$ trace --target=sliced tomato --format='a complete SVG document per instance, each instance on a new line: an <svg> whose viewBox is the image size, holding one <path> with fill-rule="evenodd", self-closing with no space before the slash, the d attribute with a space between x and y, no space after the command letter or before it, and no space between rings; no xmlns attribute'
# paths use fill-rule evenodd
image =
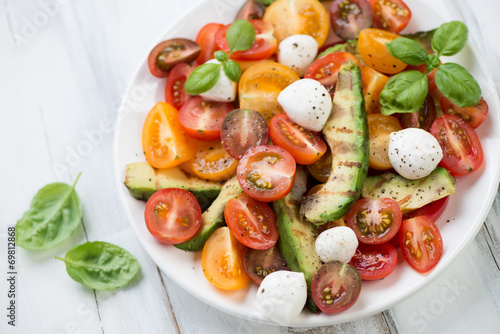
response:
<svg viewBox="0 0 500 334"><path fill-rule="evenodd" d="M443 151L443 158L439 164L446 168L454 176L459 176L467 174L481 167L483 160L483 153L481 144L475 131L470 124L466 122L459 116L450 114L446 114L435 120L430 131L438 141Z"/></svg>
<svg viewBox="0 0 500 334"><path fill-rule="evenodd" d="M326 152L319 160L312 164L307 166L309 173L318 181L322 183L326 183L330 175L332 167L332 157L331 150L328 148Z"/></svg>
<svg viewBox="0 0 500 334"><path fill-rule="evenodd" d="M270 145L268 146L261 146L249 149L239 162L237 169L237 174L238 180L243 191L253 198L265 202L271 202L282 198L288 194L292 188L295 176L296 164L292 155L282 148Z"/></svg>
<svg viewBox="0 0 500 334"><path fill-rule="evenodd" d="M230 231L228 227L224 226L219 228L209 237L202 250L201 263L204 275L211 284L218 288L226 290L235 290L243 288L247 285L249 278L244 269L243 260L244 246L238 242Z"/></svg>
<svg viewBox="0 0 500 334"><path fill-rule="evenodd" d="M431 127L437 116L436 107L434 100L431 93L429 92L422 106L418 112L412 113L401 113L397 114L400 122L403 128L420 128L429 131Z"/></svg>
<svg viewBox="0 0 500 334"><path fill-rule="evenodd" d="M215 23L210 23L206 25L199 31L195 41L201 46L201 51L199 55L196 59L196 63L200 65L203 64L209 60L214 58L214 52L218 50L215 41L215 34L220 28L224 26L223 24Z"/></svg>
<svg viewBox="0 0 500 334"><path fill-rule="evenodd" d="M336 220L327 222L325 224L318 226L317 227L317 233L318 235L325 231L326 230L336 227L343 226L347 226L345 219L343 217ZM311 193L310 191L307 195L309 196Z"/></svg>
<svg viewBox="0 0 500 334"><path fill-rule="evenodd" d="M354 266L337 261L331 261L324 264L316 273L312 281L311 291L314 302L324 313L338 313L346 310L353 306L359 297L361 290L361 279L360 275Z"/></svg>
<svg viewBox="0 0 500 334"><path fill-rule="evenodd" d="M327 145L319 133L316 133L306 129L292 122L286 113L281 113L274 116L269 126L270 136L273 143L287 150L294 158L297 164L308 165L314 163L322 157L327 149Z"/></svg>
<svg viewBox="0 0 500 334"><path fill-rule="evenodd" d="M369 245L360 243L354 255L349 264L353 265L358 271L362 280L375 280L384 278L391 274L395 267L396 266L398 257L396 248L391 243L386 243L375 245Z"/></svg>
<svg viewBox="0 0 500 334"><path fill-rule="evenodd" d="M249 248L262 250L267 249L275 245L279 237L278 230L276 223L276 218L272 209L264 202L258 201L252 198L245 193L242 193L236 197L229 200L225 207L224 214L226 223L231 231L238 241Z"/></svg>
<svg viewBox="0 0 500 334"><path fill-rule="evenodd" d="M327 11L319 1L315 0L296 0L292 1L274 1L266 10L263 19L271 24L274 28L274 34L278 41L278 44L287 37L298 34L304 34L312 36L318 42L319 48L323 45L328 35L329 29L329 16Z"/></svg>
<svg viewBox="0 0 500 334"><path fill-rule="evenodd" d="M276 271L289 270L287 263L280 251L279 247L276 245L264 250L256 250L251 248L247 248L244 255L244 264L245 270L249 276L255 283L260 284L266 276Z"/></svg>
<svg viewBox="0 0 500 334"><path fill-rule="evenodd" d="M434 222L440 217L446 208L449 199L449 195L445 197L440 199L436 201L430 203L410 213L404 215L403 220L413 218L420 216L425 216L429 218Z"/></svg>
<svg viewBox="0 0 500 334"><path fill-rule="evenodd" d="M365 103L366 111L367 115L373 114L381 112L381 107L379 99L381 92L385 86L385 84L389 81L389 77L369 67L361 67L362 74L363 92Z"/></svg>
<svg viewBox="0 0 500 334"><path fill-rule="evenodd" d="M253 147L255 147L268 144L268 129L266 121L260 113L254 110L244 109L236 109L229 114L223 121L221 131L221 137L222 143L227 152L235 159L240 160L247 150Z"/></svg>
<svg viewBox="0 0 500 334"><path fill-rule="evenodd" d="M345 40L357 39L360 31L366 28L370 28L372 26L373 20L372 10L368 0L335 0L331 5L330 14L331 22L333 29L337 35Z"/></svg>
<svg viewBox="0 0 500 334"><path fill-rule="evenodd" d="M379 170L387 170L393 168L389 159L388 150L390 138L389 137L391 133L401 130L401 127L396 117L379 114L372 114L368 116L369 142L370 151L369 149L369 163L370 167Z"/></svg>
<svg viewBox="0 0 500 334"><path fill-rule="evenodd" d="M476 128L483 123L488 113L489 109L488 105L485 100L481 97L479 104L474 106L461 108L457 105L452 102L446 97L443 95L440 100L440 103L443 113L447 114L451 114L458 115L468 123L475 129Z"/></svg>
<svg viewBox="0 0 500 334"><path fill-rule="evenodd" d="M191 72L191 68L188 64L184 63L180 63L174 66L167 79L165 90L165 101L173 106L178 110L192 97L185 91L184 87L186 79L188 78Z"/></svg>
<svg viewBox="0 0 500 334"><path fill-rule="evenodd" d="M268 58L274 54L278 44L276 39L273 34L274 30L271 24L262 20L248 20L254 27L256 35L253 45L247 51L237 51L231 54L231 59L250 60L259 60ZM231 25L226 25L218 30L215 36L216 45L219 49L224 51L229 54L230 49L226 39L226 34L230 26Z"/></svg>
<svg viewBox="0 0 500 334"><path fill-rule="evenodd" d="M219 140L209 142L205 141L196 141L196 153L195 157L187 162L187 164L193 173L200 178L217 182L226 180L235 175L238 164L238 161L231 157L224 148Z"/></svg>
<svg viewBox="0 0 500 334"><path fill-rule="evenodd" d="M274 115L284 111L277 101L277 98L281 91L294 82L299 80L299 76L287 66L274 62L265 62L254 65L242 74L239 83L239 100L241 109L251 109L256 110L262 114L268 124Z"/></svg>
<svg viewBox="0 0 500 334"><path fill-rule="evenodd" d="M260 2L256 0L249 0L241 7L237 14L235 21L239 19L251 20L254 19L262 19L263 16L266 8L263 3Z"/></svg>
<svg viewBox="0 0 500 334"><path fill-rule="evenodd" d="M439 261L443 252L443 243L439 229L430 218L423 216L408 219L402 222L399 234L399 242L402 252L404 258L412 268L421 273L426 273L433 269Z"/></svg>
<svg viewBox="0 0 500 334"><path fill-rule="evenodd" d="M410 21L412 14L408 6L401 0L369 0L372 8L375 27L389 31L394 33L398 33L407 26Z"/></svg>
<svg viewBox="0 0 500 334"><path fill-rule="evenodd" d="M159 241L166 244L177 244L189 240L198 230L201 224L201 208L193 194L183 189L171 188L166 188L158 191L153 194L148 201L145 208L145 219L146 225L150 233Z"/></svg>
<svg viewBox="0 0 500 334"><path fill-rule="evenodd" d="M402 215L398 204L393 200L389 198L380 198L376 200L366 199L358 200L347 214L347 225L354 230L359 241L368 244L381 244L387 242L397 234L401 224Z"/></svg>
<svg viewBox="0 0 500 334"><path fill-rule="evenodd" d="M338 73L341 65L346 61L351 60L360 66L359 62L355 56L349 53L340 51L338 52L334 52L323 56L315 60L308 68L305 73L304 78L308 78L316 80L323 84L332 95L336 84L338 79Z"/></svg>
<svg viewBox="0 0 500 334"><path fill-rule="evenodd" d="M190 63L197 58L201 51L200 45L190 40L181 38L177 38L161 42L153 48L148 57L148 67L151 73L152 74L157 77L164 77L168 76L170 72L176 64L183 63Z"/></svg>
<svg viewBox="0 0 500 334"><path fill-rule="evenodd" d="M237 62L240 67L242 72L243 73L251 67L260 63L269 62L276 62L276 58L275 57L271 57L266 59L260 60L235 60L236 64Z"/></svg>
<svg viewBox="0 0 500 334"><path fill-rule="evenodd" d="M143 128L142 137L142 146L146 159L151 166L158 168L166 168L176 166L194 157L196 153L196 148L194 139L186 135L181 126L179 120L178 111L174 107L167 103L159 102L149 113L146 118Z"/></svg>
<svg viewBox="0 0 500 334"><path fill-rule="evenodd" d="M380 72L387 74L394 74L403 71L407 65L403 62L390 54L385 45L400 36L396 34L378 29L369 28L361 31L358 38L358 48L362 58L367 65Z"/></svg>
<svg viewBox="0 0 500 334"><path fill-rule="evenodd" d="M202 97L198 96L189 100L179 111L179 120L184 131L191 137L199 140L208 141L214 140L220 137L220 135L223 119L233 110L233 106L231 103L223 102L205 101Z"/></svg>

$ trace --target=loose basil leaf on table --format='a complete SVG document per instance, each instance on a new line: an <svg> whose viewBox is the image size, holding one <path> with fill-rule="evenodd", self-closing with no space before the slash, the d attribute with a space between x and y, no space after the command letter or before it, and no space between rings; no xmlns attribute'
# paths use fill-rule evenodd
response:
<svg viewBox="0 0 500 334"><path fill-rule="evenodd" d="M241 72L242 74L241 68L238 63L232 60L228 60L223 63L223 69L227 77L234 82L238 82L238 81L241 76Z"/></svg>
<svg viewBox="0 0 500 334"><path fill-rule="evenodd" d="M192 72L188 78L185 83L185 90L188 94L193 95L198 95L209 90L215 86L220 76L220 72L221 64L211 63L207 63L198 67Z"/></svg>
<svg viewBox="0 0 500 334"><path fill-rule="evenodd" d="M82 219L82 208L79 196L75 190L75 186L80 176L78 175L73 185L69 185L64 183L55 183L49 184L40 189L34 197L28 210L16 224L16 242L18 246L30 250L41 250L48 249L55 246L70 237L73 232L79 227Z"/></svg>
<svg viewBox="0 0 500 334"><path fill-rule="evenodd" d="M255 30L252 24L245 20L241 19L236 21L228 28L226 35L226 40L230 48L230 53L238 51L244 51L249 49L253 44L255 40L256 35Z"/></svg>
<svg viewBox="0 0 500 334"><path fill-rule="evenodd" d="M463 49L468 39L468 30L464 23L457 21L451 21L443 24L438 28L434 34L432 41L432 47L436 53L440 56L451 56L456 54Z"/></svg>
<svg viewBox="0 0 500 334"><path fill-rule="evenodd" d="M418 111L422 105L428 92L428 83L426 75L416 70L402 72L390 78L380 95L381 113L385 115L390 115L394 113L410 113Z"/></svg>
<svg viewBox="0 0 500 334"><path fill-rule="evenodd" d="M106 242L94 241L96 242L89 242L73 247L66 253L65 258L55 257L65 262L67 272L72 279L95 290L108 290L120 288L129 283L139 270L140 266L136 258L128 252L120 247Z"/></svg>
<svg viewBox="0 0 500 334"><path fill-rule="evenodd" d="M450 100L461 108L476 105L478 104L481 98L481 89L479 85L472 75L462 66L454 63L447 63L438 67L435 77L436 84L440 91Z"/></svg>
<svg viewBox="0 0 500 334"><path fill-rule="evenodd" d="M418 65L426 63L428 57L427 53L420 45L420 44L410 39L402 37L399 37L390 42L385 45L387 49L393 57L397 58L407 64L412 65Z"/></svg>

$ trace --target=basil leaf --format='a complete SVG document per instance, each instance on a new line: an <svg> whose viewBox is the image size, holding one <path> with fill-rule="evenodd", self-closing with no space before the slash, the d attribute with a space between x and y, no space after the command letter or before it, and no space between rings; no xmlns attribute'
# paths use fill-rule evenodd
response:
<svg viewBox="0 0 500 334"><path fill-rule="evenodd" d="M228 59L228 55L224 51L218 50L220 51L216 51L214 54L215 59L221 63L227 60Z"/></svg>
<svg viewBox="0 0 500 334"><path fill-rule="evenodd" d="M463 67L454 63L447 63L440 66L436 71L435 80L437 86L442 93L455 104L462 108L465 107L477 105L480 101L481 95L481 89L479 85L472 75Z"/></svg>
<svg viewBox="0 0 500 334"><path fill-rule="evenodd" d="M119 288L125 285L136 275L140 268L138 261L135 257L125 250L115 245L109 243L96 241L97 242L88 242L71 248L66 254L64 259L57 257L55 258L65 262L67 272L72 279L93 289L98 290L107 290Z"/></svg>
<svg viewBox="0 0 500 334"><path fill-rule="evenodd" d="M206 63L196 68L188 78L185 83L185 90L188 94L193 95L198 95L207 91L214 87L218 80L220 76L220 72L221 64L217 63Z"/></svg>
<svg viewBox="0 0 500 334"><path fill-rule="evenodd" d="M381 113L385 115L390 115L394 113L410 113L418 111L422 105L428 92L428 83L426 75L416 70L411 70L400 73L390 78L380 95Z"/></svg>
<svg viewBox="0 0 500 334"><path fill-rule="evenodd" d="M232 60L227 60L227 61L223 63L223 68L224 72L229 79L236 83L237 83L241 76L242 71L240 66L239 65L239 64Z"/></svg>
<svg viewBox="0 0 500 334"><path fill-rule="evenodd" d="M40 189L32 200L30 207L16 224L16 242L18 246L30 250L39 250L48 249L66 240L80 225L82 218L82 208L79 196L75 190L75 186L80 176L79 174L72 186L64 183L55 183L49 184Z"/></svg>
<svg viewBox="0 0 500 334"><path fill-rule="evenodd" d="M428 56L425 50L421 47L419 43L407 38L399 37L390 42L386 44L386 47L392 56L402 61L407 64L412 65L417 65L424 64L427 60Z"/></svg>
<svg viewBox="0 0 500 334"><path fill-rule="evenodd" d="M431 54L432 55L428 55L427 63L433 68L431 69L439 67L441 63L439 57L435 55Z"/></svg>
<svg viewBox="0 0 500 334"><path fill-rule="evenodd" d="M440 56L451 56L457 54L465 45L468 39L468 30L464 23L457 21L452 21L447 23L442 24L436 31L433 37L432 42L432 47L436 53Z"/></svg>
<svg viewBox="0 0 500 334"><path fill-rule="evenodd" d="M230 52L232 53L236 51L244 51L249 49L253 44L255 40L256 33L254 28L252 24L245 20L241 19L235 21L229 28L226 34L226 40L230 48Z"/></svg>

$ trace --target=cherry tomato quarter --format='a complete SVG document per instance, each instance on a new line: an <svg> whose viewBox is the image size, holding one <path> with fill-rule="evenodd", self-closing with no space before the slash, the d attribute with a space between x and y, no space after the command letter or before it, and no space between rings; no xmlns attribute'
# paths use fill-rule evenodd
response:
<svg viewBox="0 0 500 334"><path fill-rule="evenodd" d="M401 113L397 114L400 122L403 128L420 128L429 131L432 125L435 120L437 115L436 106L433 98L431 93L429 92L422 106L418 112L410 113Z"/></svg>
<svg viewBox="0 0 500 334"><path fill-rule="evenodd" d="M289 270L288 266L277 245L264 250L256 250L251 248L247 248L244 255L244 266L246 271L249 276L256 284L260 284L266 276L276 271Z"/></svg>
<svg viewBox="0 0 500 334"><path fill-rule="evenodd" d="M353 265L358 271L362 280L376 280L384 278L391 274L397 264L398 256L396 248L392 244L388 243L373 245L364 244L360 243L354 255L349 264Z"/></svg>
<svg viewBox="0 0 500 334"><path fill-rule="evenodd" d="M372 10L368 0L334 0L331 6L330 12L331 24L334 31L338 36L345 40L357 39L360 31L366 28L370 28L372 26L373 20Z"/></svg>
<svg viewBox="0 0 500 334"><path fill-rule="evenodd" d="M408 6L401 0L369 0L372 8L375 27L389 31L394 33L398 33L407 26L411 19L412 14Z"/></svg>
<svg viewBox="0 0 500 334"><path fill-rule="evenodd" d="M379 170L387 170L392 168L388 154L388 150L390 138L389 137L391 133L401 130L401 127L396 117L379 114L372 114L367 117L368 121L369 137L369 164L371 168Z"/></svg>
<svg viewBox="0 0 500 334"><path fill-rule="evenodd" d="M148 66L151 73L156 77L166 77L175 65L181 63L190 63L197 58L201 51L200 45L188 39L177 38L161 42L153 48L148 57Z"/></svg>
<svg viewBox="0 0 500 334"><path fill-rule="evenodd" d="M191 68L188 64L180 63L174 66L167 79L165 90L165 101L173 106L178 110L192 97L184 89L185 82L189 76L191 72Z"/></svg>
<svg viewBox="0 0 500 334"><path fill-rule="evenodd" d="M442 108L443 113L448 114L458 115L473 127L474 129L481 125L485 119L488 113L489 109L487 102L481 97L479 104L474 106L461 108L457 105L452 102L447 98L443 95L440 100L441 110Z"/></svg>
<svg viewBox="0 0 500 334"><path fill-rule="evenodd" d="M385 86L385 84L389 81L389 77L369 67L366 66L361 68L362 73L363 93L367 115L373 114L381 112L381 107L379 99L381 92Z"/></svg>

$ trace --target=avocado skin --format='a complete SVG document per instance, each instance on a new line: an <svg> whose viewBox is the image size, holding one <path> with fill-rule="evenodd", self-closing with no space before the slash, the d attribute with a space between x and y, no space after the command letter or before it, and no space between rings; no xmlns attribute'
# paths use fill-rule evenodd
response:
<svg viewBox="0 0 500 334"><path fill-rule="evenodd" d="M314 301L311 294L311 285L316 272L322 264L315 250L315 243L316 235L314 225L308 222L301 220L299 212L300 202L306 190L307 176L304 170L301 166L297 166L296 176L292 190L286 197L273 203L273 209L275 213L280 237L278 243L280 249L289 267L292 271L304 273L308 289L308 297L306 303L306 307L312 312L318 312L319 310Z"/></svg>

